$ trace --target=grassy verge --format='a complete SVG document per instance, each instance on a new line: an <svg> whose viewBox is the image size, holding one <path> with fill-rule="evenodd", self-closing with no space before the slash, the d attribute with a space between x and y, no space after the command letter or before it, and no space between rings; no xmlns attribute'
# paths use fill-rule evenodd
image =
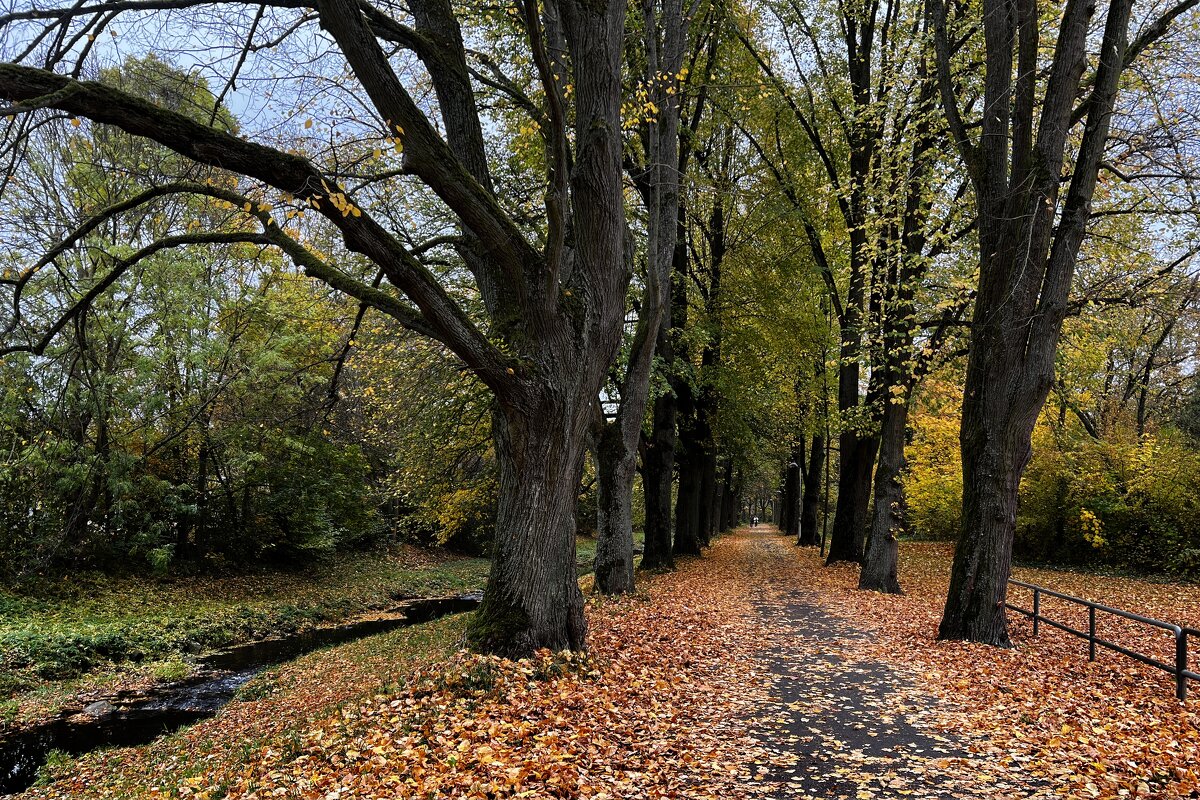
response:
<svg viewBox="0 0 1200 800"><path fill-rule="evenodd" d="M0 725L46 716L79 693L107 689L115 685L184 677L191 671L184 656L242 641L289 633L390 605L396 597L437 595L481 589L486 576L487 561L433 554L412 548L400 548L386 554L351 554L299 571L266 571L234 576L162 579L116 578L100 575L78 576L23 592L0 592Z"/></svg>
<svg viewBox="0 0 1200 800"><path fill-rule="evenodd" d="M378 694L394 692L424 665L448 660L460 644L467 616L456 616L319 651L259 674L219 715L142 747L97 751L78 758L60 757L44 767L39 784L22 797L81 800L85 798L206 797L214 800L225 795L224 786L239 774L242 765L267 757L281 758L299 753L302 735L315 721L335 715L339 708L350 708ZM215 791L211 788L213 776L219 776ZM208 791L192 791L203 784Z"/></svg>

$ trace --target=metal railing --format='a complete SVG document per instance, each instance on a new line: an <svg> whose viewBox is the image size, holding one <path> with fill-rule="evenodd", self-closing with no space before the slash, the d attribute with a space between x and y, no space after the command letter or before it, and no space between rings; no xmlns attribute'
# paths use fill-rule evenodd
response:
<svg viewBox="0 0 1200 800"><path fill-rule="evenodd" d="M1033 635L1038 635L1040 622L1088 641L1090 662L1095 660L1097 645L1115 651L1148 665L1165 671L1174 675L1176 679L1176 695L1181 701L1187 698L1187 680L1200 680L1200 674L1188 669L1188 637L1200 637L1200 630L1184 627L1090 601L1017 580L1009 580L1010 584L1031 590L1033 609L1026 609L1006 602L1006 608L1033 619ZM1102 638L1096 636L1096 615L1098 611L1114 616L1158 628L1170 632L1175 639L1175 664L1169 664ZM1043 594L1088 608L1088 631L1083 631L1041 615L1041 599Z"/></svg>

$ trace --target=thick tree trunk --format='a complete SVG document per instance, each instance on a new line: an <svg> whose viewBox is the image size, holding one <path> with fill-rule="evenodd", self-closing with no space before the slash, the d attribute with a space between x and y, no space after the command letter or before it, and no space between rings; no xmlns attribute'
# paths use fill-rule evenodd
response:
<svg viewBox="0 0 1200 800"><path fill-rule="evenodd" d="M819 544L818 522L818 510L822 472L825 454L824 437L814 434L809 454L808 467L803 476L803 492L798 543L805 546L815 546Z"/></svg>
<svg viewBox="0 0 1200 800"><path fill-rule="evenodd" d="M794 537L799 545L801 522L800 506L802 486L801 474L805 456L803 434L793 445L786 470L783 493L782 531L785 535Z"/></svg>
<svg viewBox="0 0 1200 800"><path fill-rule="evenodd" d="M534 272L527 286L528 313L502 320L498 327L508 340L524 345L526 364L506 370L516 381L499 383L493 435L500 474L500 495L492 563L482 605L471 623L472 645L505 656L526 656L538 648L579 650L585 646L586 626L576 572L575 511L585 452L598 395L620 346L629 275L626 266L620 105L621 63L626 5L616 2L560 3L563 31L573 57L570 65L575 91L575 156L569 175L573 260L570 276L561 275L583 306L585 317L564 304L559 280L563 251L552 246L549 272ZM545 20L552 28L559 20L548 15Z"/></svg>
<svg viewBox="0 0 1200 800"><path fill-rule="evenodd" d="M679 95L656 78L661 74L674 75L681 69L685 39L681 0L663 0L661 22L663 38L660 49L657 29L661 26L653 3L643 4L644 15L647 79L654 102L660 108L660 118L651 124L644 140L647 169L640 177L648 216L645 286L627 366L619 388L619 404L616 419L606 425L599 442L600 479L599 534L595 570L597 587L604 595L633 592L634 569L633 562L632 497L637 452L648 396L655 352L665 327L670 327L671 277L676 251L680 207L678 172L668 167L679 161Z"/></svg>
<svg viewBox="0 0 1200 800"><path fill-rule="evenodd" d="M731 528L731 515L736 513L735 503L733 462L731 458L725 458L722 476L718 486L719 501L717 505L717 515L719 532L725 532Z"/></svg>
<svg viewBox="0 0 1200 800"><path fill-rule="evenodd" d="M653 403L653 423L652 432L644 450L642 474L646 508L644 549L640 565L641 569L665 569L674 567L671 526L672 518L671 508L676 437L675 424L676 413L675 396L670 392L664 392ZM659 348L667 337L662 333Z"/></svg>
<svg viewBox="0 0 1200 800"><path fill-rule="evenodd" d="M869 536L859 582L859 588L894 594L902 593L898 578L898 534L903 523L901 509L903 499L902 474L904 463L905 429L908 412L908 402L888 402L884 411L877 468L875 478L874 508Z"/></svg>
<svg viewBox="0 0 1200 800"><path fill-rule="evenodd" d="M606 426L597 447L598 535L594 566L596 588L603 594L610 595L631 593L634 589L633 539L632 522L632 490L636 467L636 454L625 446L620 428L615 423Z"/></svg>
<svg viewBox="0 0 1200 800"><path fill-rule="evenodd" d="M474 647L505 656L521 657L539 648L558 650L583 648L586 630L582 598L576 575L575 504L581 479L587 432L592 412L591 397L576 395L572 404L560 397L547 398L532 408L500 408L494 415L494 440L500 475L500 496L491 569L481 608L470 624L469 639Z"/></svg>
<svg viewBox="0 0 1200 800"><path fill-rule="evenodd" d="M698 537L702 547L709 547L715 534L716 520L715 516L717 493L717 458L710 438L704 448L701 462L698 519Z"/></svg>
<svg viewBox="0 0 1200 800"><path fill-rule="evenodd" d="M677 451L678 483L675 511L675 527L673 549L676 555L700 555L701 543L699 534L702 475L702 449L696 440L692 424L680 424L680 434ZM686 402L680 397L680 411L685 412L686 407L691 405L689 396ZM688 420L692 419L692 415L684 413L680 417Z"/></svg>
<svg viewBox="0 0 1200 800"><path fill-rule="evenodd" d="M839 463L838 496L827 564L843 561L861 561L868 517L874 460L879 440L874 436L860 436L853 431L846 431L838 438L841 449Z"/></svg>
<svg viewBox="0 0 1200 800"><path fill-rule="evenodd" d="M1129 57L1128 30L1133 0L1112 0L1108 6L1094 77L1086 80L1089 42L1094 41L1094 3L1066 3L1047 70L1038 69L1039 53L1051 51L1038 41L1043 24L1035 3L1006 4L1001 0L984 0L985 89L978 151L970 144L951 84L945 6L936 0L930 3L945 114L972 176L978 210L979 282L973 314L960 439L963 461L963 509L960 533L939 637L1009 645L1005 605L1017 511L1019 479L1031 455L1031 432L1053 382L1056 352L1079 251L1085 234L1120 77ZM1085 121L1074 158L1067 158L1076 111ZM1059 200L1064 174L1070 174L1065 199ZM1090 93L1081 108L1077 98L1090 86ZM1166 30L1171 20L1164 16L1160 31Z"/></svg>
<svg viewBox="0 0 1200 800"><path fill-rule="evenodd" d="M1002 646L1010 645L1005 606L1017 517L1019 480L1031 454L1030 441L1032 424L1006 413L1000 418L989 415L1003 413L986 402L964 404L961 439L963 462L964 499L960 535L944 614L939 630L939 639L961 639ZM979 394L978 377L968 376L967 396ZM1035 407L1033 415L1023 415L1029 420L1037 419Z"/></svg>

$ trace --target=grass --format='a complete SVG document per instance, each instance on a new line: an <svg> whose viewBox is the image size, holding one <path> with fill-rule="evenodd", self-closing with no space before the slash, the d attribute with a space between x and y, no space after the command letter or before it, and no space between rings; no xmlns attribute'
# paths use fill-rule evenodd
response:
<svg viewBox="0 0 1200 800"><path fill-rule="evenodd" d="M117 684L179 679L191 672L185 656L238 642L288 633L346 618L367 610L389 607L398 597L440 595L482 589L488 565L484 559L461 558L404 547L385 554L349 554L303 570L265 570L233 576L156 579L89 574L42 584L20 592L0 590L0 723L34 719L54 713L78 693L110 689Z"/></svg>
<svg viewBox="0 0 1200 800"><path fill-rule="evenodd" d="M577 564L582 575L591 571L595 556L598 538L589 536L578 536L576 540L576 552ZM644 531L640 529L634 529L634 542L636 547L640 548L644 546ZM639 560L639 556L635 556L635 563Z"/></svg>
<svg viewBox="0 0 1200 800"><path fill-rule="evenodd" d="M458 615L315 652L257 675L218 715L141 747L99 751L72 759L63 759L43 768L38 785L22 797L63 799L189 796L188 787L209 782L214 775L235 777L242 765L268 754L298 754L302 746L301 735L313 722L336 714L339 708L350 708L375 695L390 692L401 686L424 665L447 660L459 646L467 617ZM210 796L215 800L224 794L219 791Z"/></svg>

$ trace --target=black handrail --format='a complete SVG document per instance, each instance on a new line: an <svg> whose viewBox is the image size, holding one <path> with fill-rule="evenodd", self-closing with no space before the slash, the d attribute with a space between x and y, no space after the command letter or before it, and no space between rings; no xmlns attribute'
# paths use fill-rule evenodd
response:
<svg viewBox="0 0 1200 800"><path fill-rule="evenodd" d="M1181 700L1187 699L1187 679L1200 680L1200 674L1188 669L1188 637L1200 637L1200 630L1181 626L1058 592L1037 585L1010 579L1009 584L1033 590L1033 609L1027 609L1006 602L1006 608L1033 619L1033 635L1038 635L1039 623L1043 622L1055 628L1087 640L1089 644L1089 661L1095 661L1097 645L1119 652L1140 662L1173 674L1176 678L1176 695ZM1097 611L1162 629L1172 633L1176 643L1175 663L1171 665L1096 636L1096 615ZM1042 615L1040 610L1042 594L1087 607L1089 622L1087 631L1082 631Z"/></svg>

